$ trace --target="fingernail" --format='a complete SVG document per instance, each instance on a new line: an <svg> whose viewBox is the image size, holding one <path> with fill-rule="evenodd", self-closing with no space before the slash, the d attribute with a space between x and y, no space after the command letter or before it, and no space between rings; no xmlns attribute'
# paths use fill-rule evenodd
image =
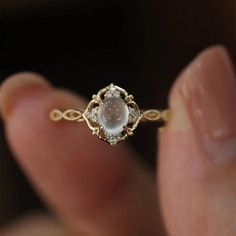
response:
<svg viewBox="0 0 236 236"><path fill-rule="evenodd" d="M20 100L24 97L30 93L33 95L37 95L40 92L47 91L51 88L49 84L44 78L39 75L32 73L18 73L16 74L11 76L7 79L3 83L0 88L0 111L2 118L6 121L10 116L15 107Z"/></svg>
<svg viewBox="0 0 236 236"><path fill-rule="evenodd" d="M191 64L184 73L185 80L181 85L181 94L185 101L192 123L201 145L209 158L215 161L220 161L236 157L236 80L232 64L226 50L222 47L213 47L201 53Z"/></svg>

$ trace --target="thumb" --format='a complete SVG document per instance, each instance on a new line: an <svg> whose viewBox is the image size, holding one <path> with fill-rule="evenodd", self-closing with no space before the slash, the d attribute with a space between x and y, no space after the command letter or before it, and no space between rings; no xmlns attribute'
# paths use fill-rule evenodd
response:
<svg viewBox="0 0 236 236"><path fill-rule="evenodd" d="M201 53L178 78L171 92L170 99L170 104L173 114L172 120L169 124L166 130L160 133L160 156L158 165L159 183L159 189L162 209L167 228L171 236L220 236L225 235L230 236L236 235L236 122L236 81L234 72L228 55L225 49L219 46L208 49Z"/></svg>

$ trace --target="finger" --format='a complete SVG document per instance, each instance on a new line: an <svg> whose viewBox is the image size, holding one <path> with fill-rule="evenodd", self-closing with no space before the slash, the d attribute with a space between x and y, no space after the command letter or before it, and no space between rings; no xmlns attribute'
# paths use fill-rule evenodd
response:
<svg viewBox="0 0 236 236"><path fill-rule="evenodd" d="M170 105L173 112L173 118L168 127L166 132L160 133L160 160L159 164L160 190L161 202L166 223L169 232L171 236L206 236L210 235L219 236L225 235L230 236L236 235L236 219L235 217L236 209L236 108L235 104L236 98L236 82L234 73L227 53L223 47L213 47L200 54L182 74L178 79L172 90L170 98Z"/></svg>
<svg viewBox="0 0 236 236"><path fill-rule="evenodd" d="M13 223L4 229L0 230L0 235L3 236L55 236L65 236L67 235L60 225L55 220L48 216L42 213L34 213L34 214L27 216L26 216L19 220Z"/></svg>
<svg viewBox="0 0 236 236"><path fill-rule="evenodd" d="M55 123L49 120L49 111L54 108L65 108L84 107L84 101L71 93L54 89L37 76L30 74L20 74L8 79L1 87L0 107L6 122L6 130L9 141L19 162L32 180L38 190L65 221L69 222L77 232L85 231L89 235L156 235L158 230L156 223L157 211L155 191L155 184L150 173L135 160L134 153L130 148L124 145L119 145L112 147L92 135L85 123L67 122L61 122ZM21 80L21 87L18 86L19 80Z"/></svg>

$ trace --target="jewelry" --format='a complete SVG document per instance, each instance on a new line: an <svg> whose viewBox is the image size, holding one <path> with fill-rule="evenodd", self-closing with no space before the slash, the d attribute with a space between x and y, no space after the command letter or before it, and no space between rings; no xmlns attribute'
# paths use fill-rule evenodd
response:
<svg viewBox="0 0 236 236"><path fill-rule="evenodd" d="M146 110L140 110L138 106L133 99L133 96L128 94L125 90L111 83L110 85L100 90L97 94L92 96L92 99L89 103L87 107L84 111L80 109L68 109L64 111L59 110L55 109L50 112L50 118L54 121L58 121L63 119L69 121L77 121L79 122L86 121L87 125L92 131L92 133L96 135L101 139L107 142L112 145L114 145L119 142L126 139L129 136L133 135L134 130L135 130L140 122L151 121L158 121L165 122L169 121L170 117L170 110L158 110L154 109Z"/></svg>

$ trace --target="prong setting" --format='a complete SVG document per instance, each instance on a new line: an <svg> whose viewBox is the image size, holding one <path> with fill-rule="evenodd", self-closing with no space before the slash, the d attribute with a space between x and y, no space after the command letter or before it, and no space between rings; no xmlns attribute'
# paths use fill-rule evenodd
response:
<svg viewBox="0 0 236 236"><path fill-rule="evenodd" d="M137 126L140 119L140 111L137 105L133 100L133 96L128 94L125 90L111 83L110 85L102 89L96 94L92 96L92 99L84 112L83 116L86 121L88 126L92 131L92 133L96 135L101 139L113 145L123 140L132 135Z"/></svg>

